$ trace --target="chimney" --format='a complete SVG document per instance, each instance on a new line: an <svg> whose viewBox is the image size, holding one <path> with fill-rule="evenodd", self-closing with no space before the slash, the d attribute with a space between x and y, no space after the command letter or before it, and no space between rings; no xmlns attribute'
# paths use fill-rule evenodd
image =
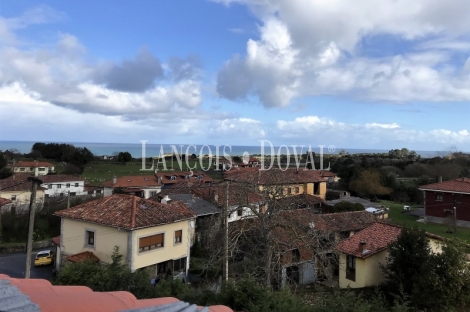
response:
<svg viewBox="0 0 470 312"><path fill-rule="evenodd" d="M117 183L117 177L115 176L113 176L113 180L111 181L113 181L113 185Z"/></svg>
<svg viewBox="0 0 470 312"><path fill-rule="evenodd" d="M167 205L171 203L171 200L168 195L165 195L163 199L161 201L162 204L167 204Z"/></svg>
<svg viewBox="0 0 470 312"><path fill-rule="evenodd" d="M439 176L437 177L438 183L442 183L442 176Z"/></svg>
<svg viewBox="0 0 470 312"><path fill-rule="evenodd" d="M218 202L218 195L217 191L214 191L213 196L213 200L216 202Z"/></svg>
<svg viewBox="0 0 470 312"><path fill-rule="evenodd" d="M364 250L364 246L365 248L366 242L364 241L360 241L359 246L359 251L361 254Z"/></svg>

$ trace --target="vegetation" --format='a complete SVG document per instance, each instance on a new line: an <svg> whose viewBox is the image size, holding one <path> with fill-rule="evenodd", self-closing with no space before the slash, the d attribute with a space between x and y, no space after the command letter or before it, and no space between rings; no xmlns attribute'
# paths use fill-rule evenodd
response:
<svg viewBox="0 0 470 312"><path fill-rule="evenodd" d="M149 298L153 298L155 293L154 288L150 283L150 276L144 271L139 271L131 272L128 266L121 261L123 257L119 252L119 247L115 246L113 251L111 264L100 265L92 261L86 261L78 263L73 263L65 265L61 270L55 282L58 285L80 285L89 287L95 291L128 291L140 299Z"/></svg>
<svg viewBox="0 0 470 312"><path fill-rule="evenodd" d="M132 160L132 155L128 152L119 152L119 155L118 153L117 158L118 162L121 162L125 164Z"/></svg>
<svg viewBox="0 0 470 312"><path fill-rule="evenodd" d="M9 177L13 174L11 170L8 168L7 167L8 162L7 159L1 151L0 154L0 179L4 179Z"/></svg>
<svg viewBox="0 0 470 312"><path fill-rule="evenodd" d="M346 201L342 201L340 202L335 204L332 209L332 212L336 212L355 211L362 211L365 209L363 205L359 203L351 203Z"/></svg>
<svg viewBox="0 0 470 312"><path fill-rule="evenodd" d="M389 254L386 264L383 269L387 279L387 289L392 293L400 290L409 297L412 305L420 309L436 311L448 311L454 309L468 309L470 302L470 273L467 262L465 246L458 240L446 241L442 247L442 253L435 253L431 248L429 240L424 230L404 227L396 242L389 245Z"/></svg>

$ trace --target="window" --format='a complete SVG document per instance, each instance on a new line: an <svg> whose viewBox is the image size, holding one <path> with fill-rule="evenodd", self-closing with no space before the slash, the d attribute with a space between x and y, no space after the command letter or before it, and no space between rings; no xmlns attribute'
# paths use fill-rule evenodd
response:
<svg viewBox="0 0 470 312"><path fill-rule="evenodd" d="M454 198L454 202L457 203L461 203L462 201L462 194L453 194Z"/></svg>
<svg viewBox="0 0 470 312"><path fill-rule="evenodd" d="M16 201L16 197L18 197L16 195L12 195L11 198L12 201Z"/></svg>
<svg viewBox="0 0 470 312"><path fill-rule="evenodd" d="M173 272L184 272L186 269L186 257L185 257L173 261Z"/></svg>
<svg viewBox="0 0 470 312"><path fill-rule="evenodd" d="M176 180L176 176L171 176L170 180Z"/></svg>
<svg viewBox="0 0 470 312"><path fill-rule="evenodd" d="M347 261L346 274L346 278L350 280L355 281L355 276L356 262L356 258L353 256L347 255Z"/></svg>
<svg viewBox="0 0 470 312"><path fill-rule="evenodd" d="M25 168L20 168L20 171L23 172L25 171Z"/></svg>
<svg viewBox="0 0 470 312"><path fill-rule="evenodd" d="M300 254L299 249L295 249L293 250L292 251L292 262L295 263L300 261Z"/></svg>
<svg viewBox="0 0 470 312"><path fill-rule="evenodd" d="M287 191L289 195L290 194L292 193L292 189L290 188L289 187Z"/></svg>
<svg viewBox="0 0 470 312"><path fill-rule="evenodd" d="M66 188L70 188L70 183L66 183Z"/></svg>
<svg viewBox="0 0 470 312"><path fill-rule="evenodd" d="M143 252L155 249L164 247L164 233L160 233L160 234L139 238L139 252Z"/></svg>
<svg viewBox="0 0 470 312"><path fill-rule="evenodd" d="M88 191L89 196L90 195L94 194L94 191Z"/></svg>
<svg viewBox="0 0 470 312"><path fill-rule="evenodd" d="M53 185L51 184L49 184L48 187L48 189L52 189Z"/></svg>
<svg viewBox="0 0 470 312"><path fill-rule="evenodd" d="M177 230L179 231L175 231L174 243L177 244L181 243L182 241L182 230Z"/></svg>
<svg viewBox="0 0 470 312"><path fill-rule="evenodd" d="M299 187L295 187L295 193L298 194L299 192Z"/></svg>
<svg viewBox="0 0 470 312"><path fill-rule="evenodd" d="M38 171L40 171L44 172L45 170L45 168L39 168Z"/></svg>
<svg viewBox="0 0 470 312"><path fill-rule="evenodd" d="M149 197L152 197L156 195L158 193L155 191L149 191Z"/></svg>
<svg viewBox="0 0 470 312"><path fill-rule="evenodd" d="M34 167L30 167L30 171L34 171Z"/></svg>
<svg viewBox="0 0 470 312"><path fill-rule="evenodd" d="M60 188L63 186L61 184L57 184L57 188L61 189Z"/></svg>
<svg viewBox="0 0 470 312"><path fill-rule="evenodd" d="M86 230L86 240L85 244L90 247L94 247L95 245L95 233L94 231Z"/></svg>
<svg viewBox="0 0 470 312"><path fill-rule="evenodd" d="M243 216L243 209L241 208L237 210L237 216Z"/></svg>
<svg viewBox="0 0 470 312"><path fill-rule="evenodd" d="M79 183L75 183L74 185L75 187L79 187Z"/></svg>
<svg viewBox="0 0 470 312"><path fill-rule="evenodd" d="M76 196L76 192L70 192L70 196Z"/></svg>
<svg viewBox="0 0 470 312"><path fill-rule="evenodd" d="M97 194L101 194L101 190L97 190L96 193Z"/></svg>
<svg viewBox="0 0 470 312"><path fill-rule="evenodd" d="M51 196L49 194L45 194L45 198L49 198Z"/></svg>
<svg viewBox="0 0 470 312"><path fill-rule="evenodd" d="M442 201L443 199L443 194L441 193L436 193L436 201Z"/></svg>

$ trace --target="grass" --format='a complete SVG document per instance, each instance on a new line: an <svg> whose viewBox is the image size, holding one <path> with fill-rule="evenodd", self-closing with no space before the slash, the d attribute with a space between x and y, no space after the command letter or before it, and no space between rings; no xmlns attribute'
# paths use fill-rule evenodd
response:
<svg viewBox="0 0 470 312"><path fill-rule="evenodd" d="M394 224L411 227L414 226L421 228L430 233L449 238L455 237L453 233L448 233L449 227L445 225L432 223L425 223L417 222L417 217L412 216L405 214L403 208L403 204L398 203L390 201L381 201L381 204L390 208L389 213L389 220ZM468 228L457 227L456 236L460 239L470 244L470 229ZM414 206L411 206L412 211Z"/></svg>
<svg viewBox="0 0 470 312"><path fill-rule="evenodd" d="M155 170L142 171L142 162L138 161L133 161L126 164L111 162L94 162L86 165L84 172L81 176L87 179L87 183L94 183L98 184L107 181L111 180L113 176L120 177L130 175L153 175ZM174 167L175 171L180 171L179 164L175 161L172 166L171 161L167 161L167 169L169 170ZM201 166L199 162L189 161L189 165L192 167L196 166L196 171L201 170ZM183 162L181 170L184 171L189 170L185 162ZM209 166L208 161L204 159L203 164L206 169ZM147 161L146 166L148 170L151 166L151 162ZM161 163L159 166L159 171L164 169Z"/></svg>

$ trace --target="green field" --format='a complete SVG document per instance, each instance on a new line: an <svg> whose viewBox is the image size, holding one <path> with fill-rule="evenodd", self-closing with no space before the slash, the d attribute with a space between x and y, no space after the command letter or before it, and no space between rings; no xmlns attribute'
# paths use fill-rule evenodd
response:
<svg viewBox="0 0 470 312"><path fill-rule="evenodd" d="M445 225L430 223L426 223L417 222L417 217L411 216L404 213L403 208L403 204L401 204L389 201L381 201L381 204L385 206L390 208L389 213L389 220L393 223L398 225L415 226L425 229L427 232L441 236L450 238L454 236L454 233L448 233L449 227ZM470 244L470 229L458 227L456 232L456 236L460 239ZM413 209L413 206L410 207Z"/></svg>
<svg viewBox="0 0 470 312"><path fill-rule="evenodd" d="M98 184L112 179L113 176L120 177L130 175L154 175L154 170L142 171L142 161L133 161L126 164L113 162L94 162L86 165L84 172L81 176L87 179L87 183L94 184ZM190 161L189 164L192 167L196 166L196 170L201 170L200 162ZM174 171L179 171L179 166L176 160L173 164ZM189 169L184 161L182 167L183 172ZM167 168L168 170L172 168L171 161L167 161ZM146 166L147 170L151 168L151 162L147 161ZM203 163L204 167L208 168L208 161L204 159ZM158 170L163 170L163 166L161 163Z"/></svg>

